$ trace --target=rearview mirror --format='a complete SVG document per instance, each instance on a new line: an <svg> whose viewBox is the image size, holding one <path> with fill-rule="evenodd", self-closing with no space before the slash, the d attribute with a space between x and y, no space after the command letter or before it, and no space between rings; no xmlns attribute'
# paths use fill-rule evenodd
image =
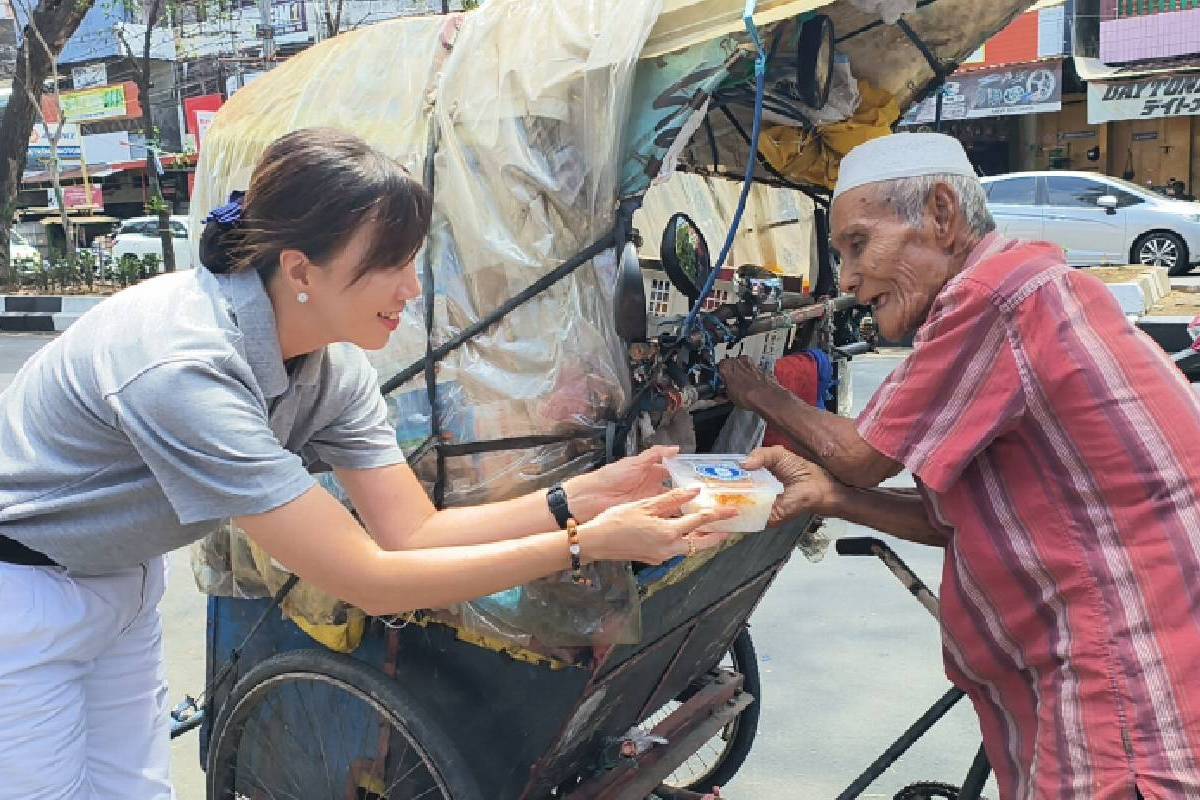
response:
<svg viewBox="0 0 1200 800"><path fill-rule="evenodd" d="M698 226L687 214L676 213L669 220L663 235L660 254L664 270L674 286L694 304L711 273L712 266L706 241Z"/></svg>
<svg viewBox="0 0 1200 800"><path fill-rule="evenodd" d="M627 342L644 341L647 337L647 305L643 280L636 246L629 241L622 250L618 267L617 281L614 297L615 328L618 335Z"/></svg>
<svg viewBox="0 0 1200 800"><path fill-rule="evenodd" d="M1105 209L1110 214L1114 214L1118 205L1118 197L1111 195L1104 195L1097 198L1096 202L1098 206Z"/></svg>

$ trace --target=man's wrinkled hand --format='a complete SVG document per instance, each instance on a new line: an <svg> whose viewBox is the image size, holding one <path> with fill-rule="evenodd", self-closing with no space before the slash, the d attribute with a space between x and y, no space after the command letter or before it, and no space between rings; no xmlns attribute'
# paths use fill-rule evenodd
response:
<svg viewBox="0 0 1200 800"><path fill-rule="evenodd" d="M746 459L743 465L748 469L767 468L784 486L784 492L777 498L772 510L770 524L775 525L805 514L834 515L837 500L844 487L824 469L780 446L755 449Z"/></svg>
<svg viewBox="0 0 1200 800"><path fill-rule="evenodd" d="M757 411L763 394L779 386L773 377L761 369L750 359L744 356L720 361L719 370L729 398L736 406Z"/></svg>

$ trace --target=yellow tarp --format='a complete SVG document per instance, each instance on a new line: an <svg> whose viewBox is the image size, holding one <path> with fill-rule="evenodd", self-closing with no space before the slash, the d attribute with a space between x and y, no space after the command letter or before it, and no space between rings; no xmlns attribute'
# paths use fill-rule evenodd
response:
<svg viewBox="0 0 1200 800"><path fill-rule="evenodd" d="M832 189L836 183L841 159L854 147L872 139L890 134L893 126L900 116L900 110L893 96L859 79L858 86L862 98L857 113L846 121L819 126L811 132L797 127L785 126L773 126L763 131L760 143L760 150L769 163L782 174L797 183L817 185Z"/></svg>

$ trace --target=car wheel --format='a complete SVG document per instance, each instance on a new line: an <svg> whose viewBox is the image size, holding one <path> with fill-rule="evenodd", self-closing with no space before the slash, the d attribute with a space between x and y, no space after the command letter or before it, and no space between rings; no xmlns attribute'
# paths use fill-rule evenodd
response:
<svg viewBox="0 0 1200 800"><path fill-rule="evenodd" d="M1135 242L1131 260L1135 263L1166 268L1171 276L1183 275L1190 271L1190 264L1187 246L1183 239L1175 233L1164 231L1156 231L1144 235Z"/></svg>

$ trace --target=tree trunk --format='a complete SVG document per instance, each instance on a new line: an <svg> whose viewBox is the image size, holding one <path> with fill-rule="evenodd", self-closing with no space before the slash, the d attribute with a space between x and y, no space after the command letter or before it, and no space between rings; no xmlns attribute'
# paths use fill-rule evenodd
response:
<svg viewBox="0 0 1200 800"><path fill-rule="evenodd" d="M154 128L151 112L151 61L150 57L153 29L160 15L163 4L162 0L154 0L147 16L140 72L139 91L143 105L143 127L146 144L146 170L151 192L151 205L158 217L158 230L162 251L163 271L174 272L176 267L172 233L170 225L170 208L162 194L155 155L152 145L154 137Z"/></svg>
<svg viewBox="0 0 1200 800"><path fill-rule="evenodd" d="M35 103L41 96L43 84L50 72L53 63L95 0L42 0L35 8L22 34L22 44L17 56L10 100L0 123L0 281L10 280L12 274L9 259L10 229L16 209L16 198L24 170L29 138L36 113ZM32 30L33 25L54 52L47 53Z"/></svg>

